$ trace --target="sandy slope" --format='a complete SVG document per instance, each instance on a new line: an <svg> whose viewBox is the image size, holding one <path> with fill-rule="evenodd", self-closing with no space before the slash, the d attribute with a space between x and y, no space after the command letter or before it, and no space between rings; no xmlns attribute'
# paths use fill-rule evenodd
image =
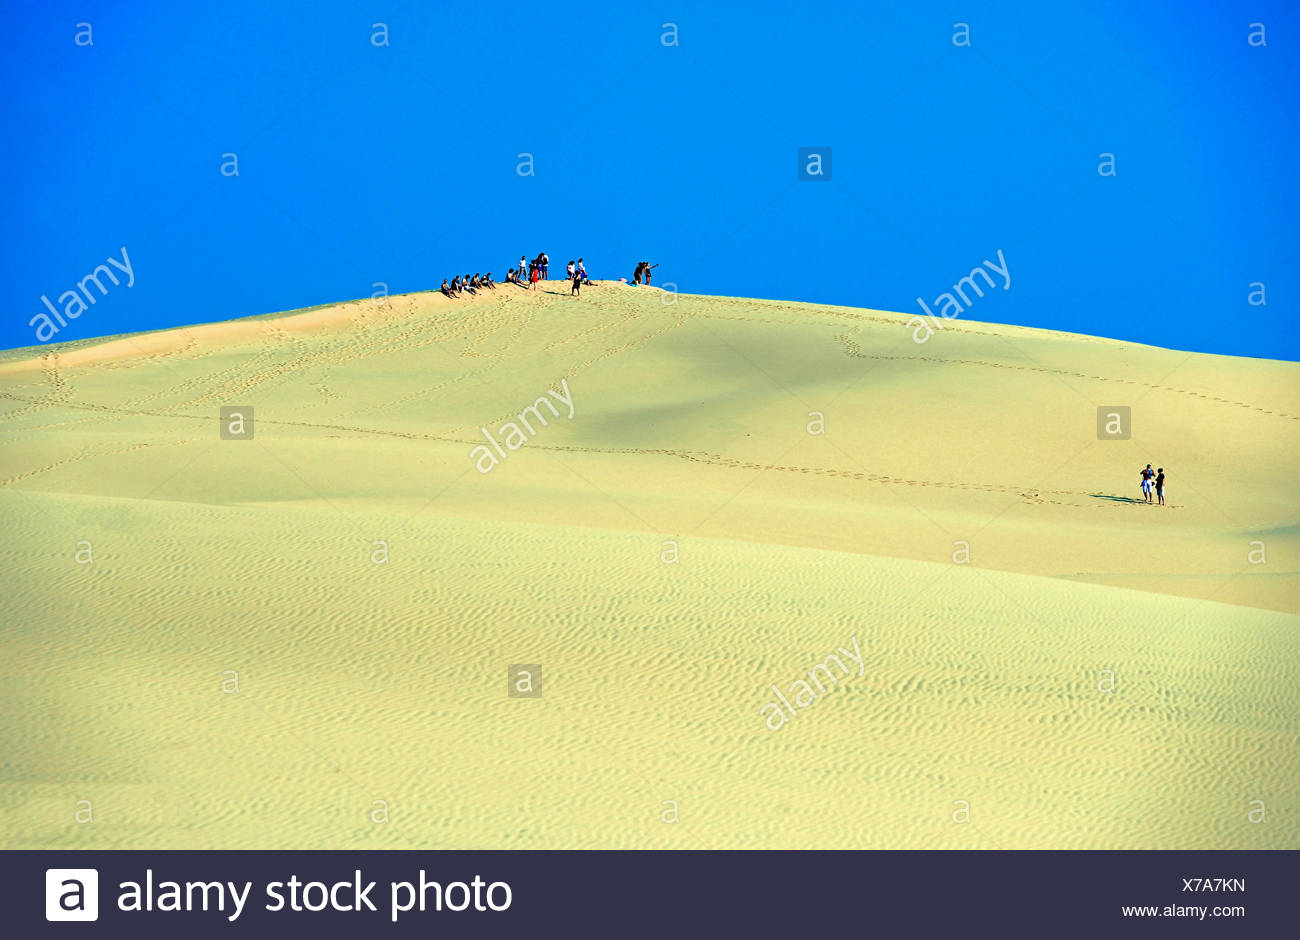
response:
<svg viewBox="0 0 1300 940"><path fill-rule="evenodd" d="M919 346L901 314L686 295L608 285L574 300L558 285L534 296L514 289L462 304L422 295L0 355L0 509L5 525L0 804L3 846L199 847L716 847L1296 847L1300 841L1296 716L1300 711L1300 527L1293 487L1300 461L1300 365L1182 353L1095 338L961 321ZM548 390L568 387L574 403L483 475L470 450ZM843 646L863 659L771 731L768 704ZM1137 505L1137 470L1149 460L1170 471L1169 508ZM1097 441L1097 406L1131 406L1133 440ZM219 440L220 406L254 406L254 440ZM507 697L507 666L541 663L541 698ZM79 800L91 801L94 823L74 822Z"/></svg>

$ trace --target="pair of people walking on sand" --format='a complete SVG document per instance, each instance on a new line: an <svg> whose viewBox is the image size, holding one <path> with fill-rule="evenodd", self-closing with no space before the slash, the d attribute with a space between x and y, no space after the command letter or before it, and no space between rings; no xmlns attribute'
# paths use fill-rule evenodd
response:
<svg viewBox="0 0 1300 940"><path fill-rule="evenodd" d="M1146 503L1151 504L1153 489L1159 505L1165 505L1164 489L1165 485L1165 473L1163 468L1153 469L1149 462L1140 473L1142 494Z"/></svg>

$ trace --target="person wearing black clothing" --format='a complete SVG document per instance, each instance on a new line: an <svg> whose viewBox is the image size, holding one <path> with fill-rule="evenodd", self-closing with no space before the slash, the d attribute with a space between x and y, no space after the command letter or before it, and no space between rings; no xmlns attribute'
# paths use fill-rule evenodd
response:
<svg viewBox="0 0 1300 940"><path fill-rule="evenodd" d="M1159 505L1165 505L1164 491L1165 475L1163 468L1159 468L1155 480L1155 489Z"/></svg>

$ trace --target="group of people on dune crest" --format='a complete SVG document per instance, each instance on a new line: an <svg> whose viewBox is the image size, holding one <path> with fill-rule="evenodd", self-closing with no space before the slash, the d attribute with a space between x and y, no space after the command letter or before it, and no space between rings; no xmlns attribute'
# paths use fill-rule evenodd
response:
<svg viewBox="0 0 1300 940"><path fill-rule="evenodd" d="M526 255L521 255L518 269L511 268L507 276L508 281L526 289L536 290L539 282L548 280L549 256L543 252L531 261L526 261ZM588 276L583 258L579 258L576 262L572 260L568 262L566 270L566 280L570 282L571 296L580 294L581 286L595 286Z"/></svg>
<svg viewBox="0 0 1300 940"><path fill-rule="evenodd" d="M465 293L475 294L480 290L496 290L496 284L491 277L491 272L482 275L475 273L472 277L468 274L454 277L450 283L445 277L440 289L443 294L452 300Z"/></svg>
<svg viewBox="0 0 1300 940"><path fill-rule="evenodd" d="M531 262L521 253L518 268L509 268L506 281L526 290L536 290L540 281L548 280L549 256L542 251ZM475 274L455 277L449 282L445 277L439 290L450 299L454 299L466 293L474 294L483 289L495 290L497 285L489 272L484 275ZM598 286L589 278L583 257L575 261L569 260L566 270L566 280L570 282L570 296L580 296L582 286ZM640 283L643 275L645 283L649 284L651 264L642 262L637 265L634 283Z"/></svg>
<svg viewBox="0 0 1300 940"><path fill-rule="evenodd" d="M525 255L521 254L518 269L511 268L507 276L508 281L526 289L536 290L539 281L548 279L549 256L544 252L540 252L536 258L528 262Z"/></svg>

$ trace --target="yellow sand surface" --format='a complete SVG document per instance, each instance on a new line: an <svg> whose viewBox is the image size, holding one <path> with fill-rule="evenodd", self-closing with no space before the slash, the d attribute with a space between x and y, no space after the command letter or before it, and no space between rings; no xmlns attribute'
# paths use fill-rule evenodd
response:
<svg viewBox="0 0 1300 940"><path fill-rule="evenodd" d="M524 848L665 847L1300 848L1300 365L1187 353L1079 335L956 320L922 345L903 314L602 285L573 298L555 281L534 294L511 287L461 302L423 293L189 328L0 353L0 664L0 846L7 848ZM1137 473L1148 462L1167 470L1168 507L1142 505ZM1128 440L1098 439L1098 410L1131 409ZM252 438L222 440L221 408L252 414ZM533 696L511 695L512 665L536 677Z"/></svg>

